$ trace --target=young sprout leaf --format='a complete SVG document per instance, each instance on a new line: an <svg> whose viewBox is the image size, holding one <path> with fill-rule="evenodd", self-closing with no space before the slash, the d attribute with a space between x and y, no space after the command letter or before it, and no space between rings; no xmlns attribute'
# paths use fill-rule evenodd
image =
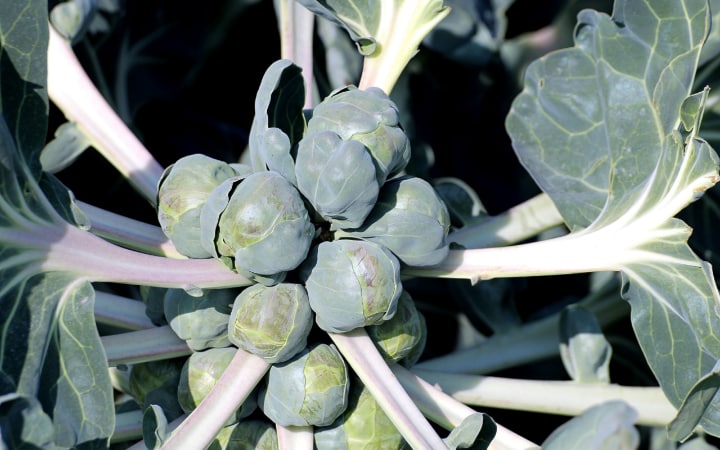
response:
<svg viewBox="0 0 720 450"><path fill-rule="evenodd" d="M272 64L265 72L255 99L255 114L250 131L249 143L250 161L254 171L274 170L280 173L295 185L294 162L291 150L303 136L305 129L305 119L303 113L305 97L305 88L300 67L288 60L282 59Z"/></svg>
<svg viewBox="0 0 720 450"><path fill-rule="evenodd" d="M629 450L638 448L640 440L639 434L634 425L638 413L624 401L612 400L590 408L581 414L568 421L556 429L542 444L542 449L555 450L574 448L591 449L608 449Z"/></svg>

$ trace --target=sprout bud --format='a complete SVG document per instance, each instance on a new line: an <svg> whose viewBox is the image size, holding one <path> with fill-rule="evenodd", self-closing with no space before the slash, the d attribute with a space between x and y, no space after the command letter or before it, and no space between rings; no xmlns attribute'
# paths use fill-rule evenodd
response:
<svg viewBox="0 0 720 450"><path fill-rule="evenodd" d="M411 266L426 266L436 264L444 260L450 250L447 238L450 226L450 220L447 208L430 184L421 178L410 176L402 176L387 181L381 188L377 202L362 227L351 230L344 230L348 236L369 240L384 246L393 252L402 263Z"/></svg>
<svg viewBox="0 0 720 450"><path fill-rule="evenodd" d="M419 358L423 352L426 341L427 331L424 317L417 309L412 298L407 292L403 291L398 300L397 311L391 319L372 326L367 327L367 332L374 342L385 359L394 362L399 362L408 367L412 366Z"/></svg>
<svg viewBox="0 0 720 450"><path fill-rule="evenodd" d="M204 351L192 353L184 363L177 387L177 399L184 413L191 413L211 391L230 363L237 351L234 347L226 347L222 348L211 348ZM253 412L257 406L256 392L253 392L238 409L234 415L227 419L224 426L232 425Z"/></svg>
<svg viewBox="0 0 720 450"><path fill-rule="evenodd" d="M316 428L314 436L316 450L397 450L409 448L402 436L372 395L363 384L353 379L348 399L348 406L344 413L330 426Z"/></svg>
<svg viewBox="0 0 720 450"><path fill-rule="evenodd" d="M263 420L245 420L230 426L222 428L214 440L207 448L207 450L278 450L279 447L277 434L274 425L267 421Z"/></svg>
<svg viewBox="0 0 720 450"><path fill-rule="evenodd" d="M272 275L291 270L297 267L306 257L315 232L300 194L294 186L277 172L267 171L254 173L248 176L235 187L227 204L219 219L216 245L219 256L235 257L235 266L243 270L261 275Z"/></svg>
<svg viewBox="0 0 720 450"><path fill-rule="evenodd" d="M268 372L266 389L259 392L258 404L268 418L283 426L321 426L331 424L346 409L349 386L348 371L342 356L334 346L325 344L318 344L313 347L305 350L289 361L271 366Z"/></svg>
<svg viewBox="0 0 720 450"><path fill-rule="evenodd" d="M207 258L211 256L203 247L200 242L200 215L203 205L214 188L227 179L236 175L236 169L231 165L202 154L193 154L180 159L165 169L159 184L157 204L159 222L164 233L170 239L181 254L193 258Z"/></svg>
<svg viewBox="0 0 720 450"><path fill-rule="evenodd" d="M166 416L171 420L181 415L182 411L177 398L177 388L185 358L173 358L164 360L149 361L132 365L129 376L129 391L143 410L152 403L161 406Z"/></svg>
<svg viewBox="0 0 720 450"><path fill-rule="evenodd" d="M229 320L229 338L233 344L272 363L282 362L290 358L305 348L307 344L307 338L312 328L313 320L307 293L301 284L282 283L271 287L258 284L250 286L241 292L235 300Z"/></svg>
<svg viewBox="0 0 720 450"><path fill-rule="evenodd" d="M226 347L230 345L228 338L227 326L233 302L237 292L231 289L205 289L201 297L192 296L181 289L168 289L164 301L164 314L169 325L178 336L185 341L192 350L199 351L212 347Z"/></svg>
<svg viewBox="0 0 720 450"><path fill-rule="evenodd" d="M399 261L390 251L372 242L342 239L342 240L322 242L314 248L300 272L305 281L311 307L316 315L316 322L321 329L332 332L345 332L360 327L376 324L392 317L395 313L398 298L402 290Z"/></svg>
<svg viewBox="0 0 720 450"><path fill-rule="evenodd" d="M319 131L305 136L299 143L296 160L296 175L298 188L323 218L332 223L333 228L355 228L361 226L375 203L379 190L373 158L362 143L352 140L343 141L336 133L329 131Z"/></svg>
<svg viewBox="0 0 720 450"><path fill-rule="evenodd" d="M409 161L411 153L409 140L399 122L399 113L395 104L381 89L374 87L362 90L349 86L336 91L316 106L308 123L306 133L329 130L337 134L344 140L358 140L366 146L375 160L378 182L381 186L386 179L391 177L403 170Z"/></svg>

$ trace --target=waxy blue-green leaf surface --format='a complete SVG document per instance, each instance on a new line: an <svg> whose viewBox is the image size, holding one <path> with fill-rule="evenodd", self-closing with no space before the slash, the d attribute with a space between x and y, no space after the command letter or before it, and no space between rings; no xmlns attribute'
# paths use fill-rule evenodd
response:
<svg viewBox="0 0 720 450"><path fill-rule="evenodd" d="M46 88L48 23L46 2L34 1L0 3L0 163L0 311L0 374L3 399L17 395L28 407L3 409L0 421L2 436L18 431L16 413L27 414L21 438L36 446L52 435L54 446L62 448L106 448L114 426L112 389L107 371L106 358L93 320L94 291L89 283L68 273L41 273L40 266L52 241L59 239L68 225L55 210L38 183L40 168L38 156L44 144L48 110ZM39 414L36 404L41 404L45 414ZM63 195L51 196L58 200Z"/></svg>
<svg viewBox="0 0 720 450"><path fill-rule="evenodd" d="M251 165L255 171L272 170L279 172L295 185L294 160L290 151L303 136L305 129L305 119L303 113L303 107L305 99L305 88L300 67L289 60L282 59L273 63L265 72L255 99L255 114L249 136L249 146Z"/></svg>
<svg viewBox="0 0 720 450"><path fill-rule="evenodd" d="M618 450L632 450L638 448L640 441L639 433L633 425L637 417L637 412L625 402L615 400L606 402L590 408L557 428L542 444L543 450L563 450L568 449L601 450L609 449Z"/></svg>
<svg viewBox="0 0 720 450"><path fill-rule="evenodd" d="M587 10L579 14L574 47L550 53L528 67L524 89L514 102L506 122L516 153L541 188L551 196L570 229L621 245L616 262L623 274L623 297L631 303L633 327L648 361L667 397L678 407L695 384L711 371L720 356L720 300L710 266L699 259L686 244L692 229L673 216L718 181L718 158L713 149L697 135L703 108L683 103L692 93L695 72L704 40L709 30L710 12L706 0L617 0L611 16ZM701 423L711 434L720 432L720 402L709 402Z"/></svg>

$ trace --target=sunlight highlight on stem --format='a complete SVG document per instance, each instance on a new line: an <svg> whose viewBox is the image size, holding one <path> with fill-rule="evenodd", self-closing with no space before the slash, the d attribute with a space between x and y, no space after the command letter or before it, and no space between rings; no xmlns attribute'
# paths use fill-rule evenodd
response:
<svg viewBox="0 0 720 450"><path fill-rule="evenodd" d="M69 120L77 123L78 127L85 133L94 147L126 177L136 190L140 193L154 206L156 199L157 185L164 169L116 113L96 88L78 61L70 45L50 25L50 35L48 53L48 95Z"/></svg>

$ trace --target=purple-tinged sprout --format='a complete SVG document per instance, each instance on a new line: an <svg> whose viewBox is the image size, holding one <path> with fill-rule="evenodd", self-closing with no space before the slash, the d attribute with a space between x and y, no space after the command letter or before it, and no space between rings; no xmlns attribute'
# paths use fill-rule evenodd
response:
<svg viewBox="0 0 720 450"><path fill-rule="evenodd" d="M398 298L402 291L399 260L389 251L376 243L358 240L343 239L335 241L326 241L313 248L308 258L299 271L305 283L311 307L315 313L317 326L326 331L343 333L357 328L379 323L392 317L395 313Z"/></svg>

